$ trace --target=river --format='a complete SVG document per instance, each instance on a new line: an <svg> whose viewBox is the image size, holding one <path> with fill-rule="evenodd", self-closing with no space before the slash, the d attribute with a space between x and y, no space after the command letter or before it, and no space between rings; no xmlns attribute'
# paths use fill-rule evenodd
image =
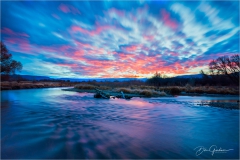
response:
<svg viewBox="0 0 240 160"><path fill-rule="evenodd" d="M149 98L134 98L130 100L118 99L94 99L92 93L82 93L63 91L59 88L32 89L1 91L1 158L14 159L73 159L77 158L82 159L113 159L126 158L131 159L142 158L147 159L151 158L158 159L164 158L169 159L179 158L183 159L192 158L190 159L207 158L216 159L220 158L224 159L239 158L239 110L224 109L215 107L202 106L196 105L200 102L205 101L236 101L239 97L197 97L185 96L171 97Z"/></svg>

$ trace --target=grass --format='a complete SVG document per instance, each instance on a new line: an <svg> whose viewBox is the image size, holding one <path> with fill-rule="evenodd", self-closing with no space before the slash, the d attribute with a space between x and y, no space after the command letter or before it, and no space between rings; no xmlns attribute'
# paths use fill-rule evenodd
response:
<svg viewBox="0 0 240 160"><path fill-rule="evenodd" d="M164 92L156 91L153 89L141 89L145 87L135 88L137 87L130 87L128 88L115 88L114 91L119 92L123 91L121 92L125 93L136 94L143 95L147 97L156 96L164 96L168 95ZM147 86L144 88L148 88Z"/></svg>
<svg viewBox="0 0 240 160"><path fill-rule="evenodd" d="M78 84L74 86L74 88L79 89L83 89L86 90L84 89L89 90L94 90L97 86L89 84Z"/></svg>
<svg viewBox="0 0 240 160"><path fill-rule="evenodd" d="M91 85L93 84L80 83L82 84L78 84L73 87L77 89L89 90L93 90L97 88L97 89L104 90L110 90L111 88L112 87L105 86Z"/></svg>
<svg viewBox="0 0 240 160"><path fill-rule="evenodd" d="M116 88L115 91L117 92L121 92L121 91L125 93L133 93L133 90L130 88Z"/></svg>
<svg viewBox="0 0 240 160"><path fill-rule="evenodd" d="M76 84L75 88L82 89L93 89L97 88L101 90L112 90L116 92L120 92L132 94L138 94L143 95L148 97L155 96L164 96L168 94L174 95L178 95L182 92L190 93L203 94L203 93L210 94L224 94L237 95L239 94L238 89L238 88L229 87L209 86L192 86L188 84L185 86L163 86L159 87L144 85L131 85L123 87L115 86L116 87L109 86L108 87L106 83L104 86L100 86L100 84L94 84L96 85L82 83L77 85Z"/></svg>
<svg viewBox="0 0 240 160"><path fill-rule="evenodd" d="M1 90L5 90L18 89L26 89L39 88L43 88L60 87L64 87L73 86L73 84L69 83L53 82L40 82L24 81L20 82L14 81L12 82L1 82Z"/></svg>
<svg viewBox="0 0 240 160"><path fill-rule="evenodd" d="M214 87L210 86L212 87L192 87L189 91L188 89L187 93L200 93L215 94L226 94L235 95L239 94L238 89L236 89L228 87Z"/></svg>

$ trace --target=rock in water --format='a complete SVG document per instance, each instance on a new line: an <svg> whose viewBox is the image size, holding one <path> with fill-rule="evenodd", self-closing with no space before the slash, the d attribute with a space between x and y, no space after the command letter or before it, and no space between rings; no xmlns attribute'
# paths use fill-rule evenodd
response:
<svg viewBox="0 0 240 160"><path fill-rule="evenodd" d="M102 97L99 93L95 93L97 94L94 94L94 98L102 98Z"/></svg>

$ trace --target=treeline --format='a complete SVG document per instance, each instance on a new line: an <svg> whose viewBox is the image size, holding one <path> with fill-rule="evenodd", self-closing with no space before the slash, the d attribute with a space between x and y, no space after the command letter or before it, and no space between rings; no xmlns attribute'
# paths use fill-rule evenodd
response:
<svg viewBox="0 0 240 160"><path fill-rule="evenodd" d="M150 85L159 86L174 86L172 85L182 86L188 84L192 85L192 86L197 85L201 85L222 86L239 86L239 78L240 68L239 55L233 55L231 56L224 56L220 57L215 60L212 60L209 64L208 69L209 70L204 72L202 69L200 72L202 76L200 77L202 78L166 78L166 76L159 74L161 73L156 72L153 77L149 78L146 83Z"/></svg>
<svg viewBox="0 0 240 160"><path fill-rule="evenodd" d="M31 79L27 78L22 77L24 76L14 74L14 75L5 74L1 74L1 81L11 81L9 82L14 81L18 82L22 81L26 81L39 82L72 82L69 80L53 79L50 78L46 79L39 79L29 78Z"/></svg>
<svg viewBox="0 0 240 160"><path fill-rule="evenodd" d="M155 75L151 78L149 78L146 82L147 85L158 86L184 86L188 84L192 86L207 86L205 85L214 86L235 86L239 84L237 84L232 82L227 76L223 75L202 75L201 77L197 78L180 78L176 77L170 78L163 78L160 76L161 77Z"/></svg>

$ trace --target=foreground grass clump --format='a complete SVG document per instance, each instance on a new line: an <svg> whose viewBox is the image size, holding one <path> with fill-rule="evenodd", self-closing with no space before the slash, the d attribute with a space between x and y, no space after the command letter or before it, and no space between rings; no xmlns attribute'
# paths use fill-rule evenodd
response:
<svg viewBox="0 0 240 160"><path fill-rule="evenodd" d="M113 88L105 86L101 86L96 88L99 88L97 89L104 90L111 90Z"/></svg>
<svg viewBox="0 0 240 160"><path fill-rule="evenodd" d="M177 95L181 93L181 89L180 91L179 87L174 87L170 89L170 94L175 95Z"/></svg>
<svg viewBox="0 0 240 160"><path fill-rule="evenodd" d="M75 84L69 83L53 82L42 82L26 81L22 81L18 82L16 81L12 81L10 82L1 82L1 90L5 90L20 89L28 89L39 88L43 88L60 87L67 87L72 86Z"/></svg>
<svg viewBox="0 0 240 160"><path fill-rule="evenodd" d="M233 88L227 87L191 87L191 89L186 91L188 92L186 93L199 93L214 94L226 94L235 95L239 94L238 90Z"/></svg>
<svg viewBox="0 0 240 160"><path fill-rule="evenodd" d="M78 84L74 86L74 88L79 89L93 90L93 89L97 88L97 86L89 84Z"/></svg>
<svg viewBox="0 0 240 160"><path fill-rule="evenodd" d="M165 92L169 94L176 95L182 94L180 93L182 92L198 94L223 94L238 95L239 93L238 88L228 87L209 86L193 86L187 85L185 86L172 86L160 87L156 89L159 90L160 90Z"/></svg>
<svg viewBox="0 0 240 160"><path fill-rule="evenodd" d="M77 89L88 90L92 90L96 89L105 90L109 90L112 88L110 87L104 86L100 86L89 84L81 83L83 84L78 84L73 87Z"/></svg>
<svg viewBox="0 0 240 160"><path fill-rule="evenodd" d="M164 96L168 95L164 92L154 91L156 90L150 89L137 89L134 87L129 88L117 88L113 89L117 92L121 92L122 91L123 93L136 94L143 95L147 97L156 96Z"/></svg>
<svg viewBox="0 0 240 160"><path fill-rule="evenodd" d="M123 91L121 92L128 93L133 93L133 90L129 88L116 88L115 91L119 92Z"/></svg>
<svg viewBox="0 0 240 160"><path fill-rule="evenodd" d="M124 82L117 82L119 83L111 82L96 82L91 84L84 82L86 83L79 83L79 84L74 87L78 89L88 90L86 89L93 90L96 88L101 90L105 90L117 92L121 92L121 91L126 94L134 94L143 95L148 97L155 96L165 96L166 94L171 95L193 94L220 94L235 95L239 95L239 87L227 86L192 86L188 84L184 86L152 86L140 84L141 85L131 84L125 84L126 83ZM111 84L112 83L117 84L114 86ZM126 85L124 87L123 84L124 84Z"/></svg>
<svg viewBox="0 0 240 160"><path fill-rule="evenodd" d="M182 92L185 92L186 91L185 87L173 86L169 86L165 87L160 87L156 89L167 93L173 95L178 95Z"/></svg>

